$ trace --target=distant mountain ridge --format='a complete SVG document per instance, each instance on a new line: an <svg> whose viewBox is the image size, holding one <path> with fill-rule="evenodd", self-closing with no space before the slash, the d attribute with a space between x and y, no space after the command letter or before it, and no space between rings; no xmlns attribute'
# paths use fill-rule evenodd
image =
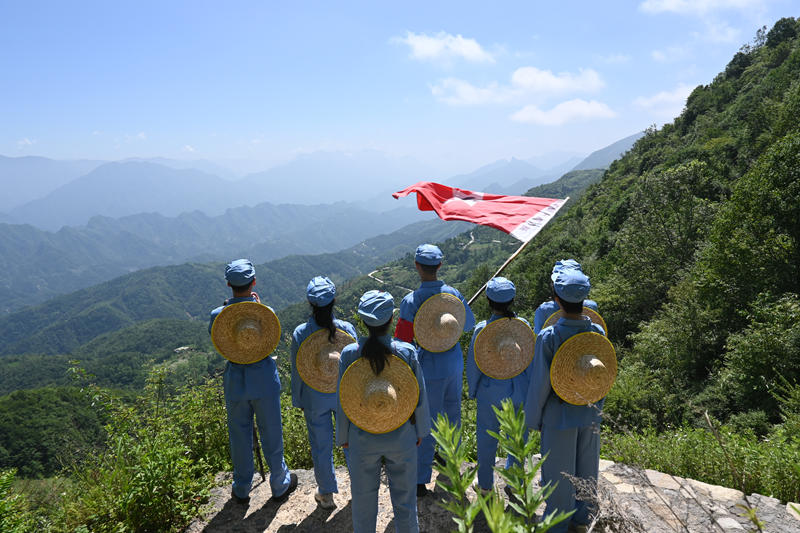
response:
<svg viewBox="0 0 800 533"><path fill-rule="evenodd" d="M642 131L624 138L592 153L571 169L572 170L607 169L613 161L620 158L621 156L632 148L637 140L646 134Z"/></svg>
<svg viewBox="0 0 800 533"><path fill-rule="evenodd" d="M73 180L92 171L105 162L92 160L55 160L38 156L8 157L0 155L0 211L6 212L25 203L32 201Z"/></svg>

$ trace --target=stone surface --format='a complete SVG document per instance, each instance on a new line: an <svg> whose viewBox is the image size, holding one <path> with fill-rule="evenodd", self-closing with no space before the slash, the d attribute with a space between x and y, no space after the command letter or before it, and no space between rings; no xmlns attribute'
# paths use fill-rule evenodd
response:
<svg viewBox="0 0 800 533"><path fill-rule="evenodd" d="M742 507L754 507L765 533L800 533L800 516L774 498L756 494L745 496L742 492L648 470L602 461L600 479L597 492L600 503L599 523L605 526L605 531L660 533L680 532L699 533L736 533L755 530ZM340 493L334 495L335 509L326 511L318 507L314 499L316 487L312 471L296 470L299 480L298 489L282 505L271 502L269 485L256 478L249 505L239 505L230 500L230 473L217 476L218 486L213 489L207 511L188 526L185 533L254 533L294 531L336 533L353 531L349 491L349 478L344 467L336 470ZM432 482L428 486L432 493L418 500L418 513L421 532L433 533L456 530L451 515L438 504L447 495ZM387 481L384 475L379 492L378 532L395 532ZM485 522L478 520L475 533L488 533ZM501 478L496 474L495 485L499 490L503 487ZM504 460L498 459L497 466L504 465ZM475 498L471 490L468 497Z"/></svg>

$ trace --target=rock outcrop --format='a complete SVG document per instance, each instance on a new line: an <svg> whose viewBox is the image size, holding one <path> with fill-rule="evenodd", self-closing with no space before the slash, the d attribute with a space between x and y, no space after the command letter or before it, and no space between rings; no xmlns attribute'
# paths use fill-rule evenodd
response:
<svg viewBox="0 0 800 533"><path fill-rule="evenodd" d="M747 517L746 508L753 508L766 533L800 533L800 516L776 499L756 494L746 496L740 491L602 460L597 496L600 503L600 522L606 525L605 531L719 533L742 533L757 529ZM217 479L219 485L213 489L207 512L187 527L186 533L217 533L318 532L335 533L352 531L349 478L345 468L336 469L340 492L334 495L335 509L327 510L317 507L314 497L316 486L312 471L296 470L299 480L298 489L282 504L271 502L269 484L258 481L254 484L249 505L238 504L230 499L230 474L220 474ZM431 482L432 492L417 501L420 531L434 533L455 530L451 515L437 503L447 495ZM392 512L385 476L380 486L377 531L393 533ZM475 532L489 531L484 524L478 523Z"/></svg>

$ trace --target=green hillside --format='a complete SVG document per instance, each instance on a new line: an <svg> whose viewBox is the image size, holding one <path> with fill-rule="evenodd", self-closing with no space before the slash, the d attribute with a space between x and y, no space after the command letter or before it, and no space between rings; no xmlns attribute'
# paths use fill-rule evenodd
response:
<svg viewBox="0 0 800 533"><path fill-rule="evenodd" d="M117 330L141 321L157 318L186 318L204 321L213 307L220 305L230 292L223 279L224 264L185 264L143 270L75 292L0 318L0 339L4 340L0 354L65 354L102 334ZM324 273L339 281L367 273L376 266L404 253L420 239L436 241L463 231L470 226L465 223L450 223L435 220L415 223L390 234L374 237L341 252L314 255L292 256L257 265L257 290L264 300L278 310L303 298L305 286L313 276Z"/></svg>

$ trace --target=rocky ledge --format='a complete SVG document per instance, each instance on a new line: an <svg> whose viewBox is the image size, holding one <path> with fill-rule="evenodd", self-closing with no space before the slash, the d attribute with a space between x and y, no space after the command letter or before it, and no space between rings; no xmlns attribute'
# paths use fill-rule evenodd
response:
<svg viewBox="0 0 800 533"><path fill-rule="evenodd" d="M600 523L605 525L605 531L659 533L663 532L720 533L741 533L758 530L749 519L746 509L754 509L765 533L800 533L800 516L779 500L758 494L746 495L736 490L601 460L600 482L596 496L600 503ZM349 478L345 469L337 468L340 492L334 495L335 509L325 510L317 506L314 497L316 486L312 471L296 470L299 480L298 489L282 504L270 501L271 494L268 483L257 482L253 488L249 505L238 504L230 499L230 473L219 475L206 512L190 524L185 533L214 533L319 532L335 533L352 531ZM437 503L447 496L442 490L431 483L432 492L417 501L420 531L430 533L455 530L450 514ZM393 533L392 513L387 483L384 476L379 493L379 509L376 531ZM476 532L488 531L485 524L477 523Z"/></svg>

